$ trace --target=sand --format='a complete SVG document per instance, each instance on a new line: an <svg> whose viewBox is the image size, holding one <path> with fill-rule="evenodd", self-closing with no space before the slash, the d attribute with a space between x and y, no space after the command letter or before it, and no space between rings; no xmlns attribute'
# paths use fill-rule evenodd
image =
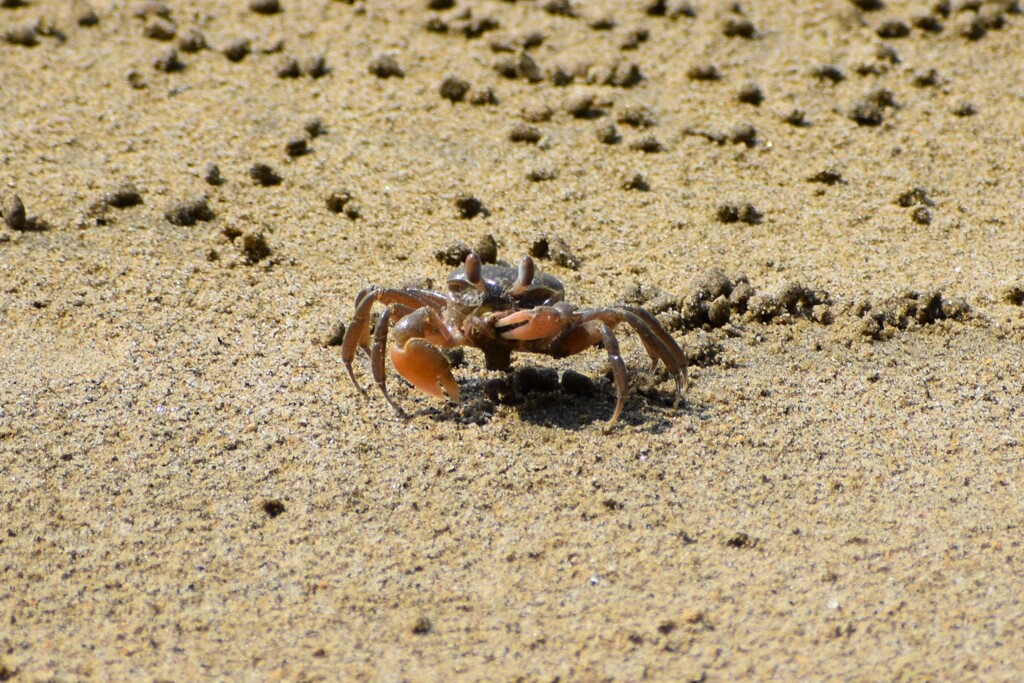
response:
<svg viewBox="0 0 1024 683"><path fill-rule="evenodd" d="M1017 3L787 2L355 2L27 2L0 6L0 670L0 680L808 680L1018 680L1024 667L1022 452L1024 448L1024 20ZM444 285L449 259L493 236L499 260L514 264L530 250L580 307L639 302L655 312L690 358L689 389L676 409L668 376L651 372L635 333L618 330L633 382L622 420L606 430L616 397L601 348L565 359L517 355L511 374L485 370L480 352L468 348L457 370L463 404L435 402L392 375L390 389L412 418L400 420L374 387L363 399L347 378L336 337L364 286ZM372 387L368 358L354 363L361 383Z"/></svg>

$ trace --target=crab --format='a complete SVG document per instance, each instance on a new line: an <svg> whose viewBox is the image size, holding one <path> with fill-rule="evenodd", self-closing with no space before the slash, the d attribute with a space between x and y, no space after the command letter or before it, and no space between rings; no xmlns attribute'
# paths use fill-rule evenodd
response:
<svg viewBox="0 0 1024 683"><path fill-rule="evenodd" d="M441 400L446 397L457 404L461 394L443 350L467 346L482 350L488 370L509 370L513 352L528 352L563 358L599 345L606 350L617 392L617 403L607 426L615 425L622 413L628 393L628 374L614 329L623 322L634 329L652 361L652 372L661 361L675 382L675 406L687 381L687 363L682 349L651 313L642 307L626 305L578 308L564 300L564 286L556 277L538 271L529 255L515 267L503 265L483 265L477 253L469 253L463 265L447 275L447 295L420 288L366 288L356 297L354 316L342 339L342 360L355 387L366 397L352 367L359 347L370 356L373 377L387 401L402 418L408 416L387 390L385 356L390 334L393 342L389 355L397 373L422 392ZM371 312L377 303L384 306L371 335Z"/></svg>

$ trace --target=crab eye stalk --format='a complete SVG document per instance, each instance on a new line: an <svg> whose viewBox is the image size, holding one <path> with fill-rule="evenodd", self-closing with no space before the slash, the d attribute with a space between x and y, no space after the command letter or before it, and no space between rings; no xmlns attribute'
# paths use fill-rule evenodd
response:
<svg viewBox="0 0 1024 683"><path fill-rule="evenodd" d="M517 279L511 294L518 296L523 294L532 283L535 275L535 266L531 257L527 256L522 259L519 266Z"/></svg>
<svg viewBox="0 0 1024 683"><path fill-rule="evenodd" d="M480 257L475 253L471 253L466 257L465 266L465 276L467 281L479 291L483 292L486 286L483 280L481 272L482 267Z"/></svg>

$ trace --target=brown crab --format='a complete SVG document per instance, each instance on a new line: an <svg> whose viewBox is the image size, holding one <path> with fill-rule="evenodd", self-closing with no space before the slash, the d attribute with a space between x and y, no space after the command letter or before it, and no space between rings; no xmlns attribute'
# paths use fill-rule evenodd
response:
<svg viewBox="0 0 1024 683"><path fill-rule="evenodd" d="M533 352L563 358L601 344L608 354L617 391L617 404L608 425L616 423L622 412L628 391L628 375L613 329L623 322L634 328L652 361L652 371L661 360L675 381L675 403L687 379L685 355L676 342L651 313L640 307L624 305L578 309L564 301L564 285L552 275L536 272L532 258L524 257L518 268L499 265L483 265L477 254L471 252L464 264L447 276L448 295L417 288L392 289L376 287L365 288L356 298L354 317L343 338L342 358L350 377L361 394L366 395L355 376L352 363L359 347L370 355L373 377L388 401L403 418L405 413L389 394L386 385L385 356L390 326L395 325L390 357L398 373L423 392L442 400L445 393L453 402L459 402L459 389L446 356L439 350L467 346L483 350L487 369L508 370L513 352ZM371 310L376 303L386 305L373 330L371 346Z"/></svg>

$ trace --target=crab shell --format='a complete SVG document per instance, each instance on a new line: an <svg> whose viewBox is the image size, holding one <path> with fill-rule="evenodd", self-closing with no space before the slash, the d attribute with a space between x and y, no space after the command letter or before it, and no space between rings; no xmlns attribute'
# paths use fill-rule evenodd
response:
<svg viewBox="0 0 1024 683"><path fill-rule="evenodd" d="M559 279L546 273L536 273L533 261L528 257L524 258L517 269L507 265L481 265L475 254L469 257L466 263L453 271L447 276L448 299L462 317L472 314L482 316L488 313L532 308L543 305L550 305L564 300L564 286Z"/></svg>

